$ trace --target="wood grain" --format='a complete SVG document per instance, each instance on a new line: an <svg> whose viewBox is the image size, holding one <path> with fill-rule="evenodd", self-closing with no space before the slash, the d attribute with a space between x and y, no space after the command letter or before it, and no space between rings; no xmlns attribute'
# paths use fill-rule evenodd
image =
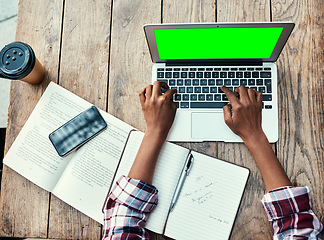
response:
<svg viewBox="0 0 324 240"><path fill-rule="evenodd" d="M250 170L250 176L247 185L233 229L231 239L272 239L272 229L267 220L266 214L260 201L265 192L265 188L261 176L252 156L244 144L217 143L218 153L217 157L249 168ZM246 1L232 0L222 0L217 2L217 21L222 22L237 22L270 21L270 2L267 0L250 0Z"/></svg>
<svg viewBox="0 0 324 240"><path fill-rule="evenodd" d="M18 9L17 29L16 40L26 42L34 49L36 56L45 68L47 73L42 83L38 85L31 85L18 81L11 81L11 89L9 111L9 119L7 129L5 152L7 152L35 106L41 95L50 81L56 82L58 78L58 67L60 47L61 26L62 12L62 1L56 1L44 0L41 5L36 1L20 1ZM4 165L2 181L0 204L0 236L17 237L47 237L47 225L48 219L49 193L41 189L6 166Z"/></svg>
<svg viewBox="0 0 324 240"><path fill-rule="evenodd" d="M294 185L301 186L309 186L312 197L313 210L323 223L324 217L324 203L323 199L324 187L324 138L323 134L324 118L324 94L323 90L324 84L324 54L323 56L324 42L323 26L324 18L324 8L323 1L319 0L311 1L287 1L273 0L272 5L273 21L291 21L296 24L291 36L278 61L278 75L280 80L278 85L279 99L279 113L280 131L279 140L277 145L278 151L278 156L282 161Z"/></svg>
<svg viewBox="0 0 324 240"><path fill-rule="evenodd" d="M129 124L143 131L145 130L145 122L141 110L138 94L146 85L151 84L152 75L151 72L152 63L146 42L143 25L153 23L159 23L161 18L161 1L135 0L114 1L113 7L112 24L112 32L110 61L109 84L108 107L108 112Z"/></svg>
<svg viewBox="0 0 324 240"><path fill-rule="evenodd" d="M108 71L110 30L111 8L111 1L102 0L94 1L86 1L70 0L65 2L64 10L63 29L61 53L59 80L59 84L69 90L102 109L106 110L107 99ZM49 216L49 238L80 239L99 239L101 235L101 224L100 224L62 201L54 196L52 196L50 205Z"/></svg>

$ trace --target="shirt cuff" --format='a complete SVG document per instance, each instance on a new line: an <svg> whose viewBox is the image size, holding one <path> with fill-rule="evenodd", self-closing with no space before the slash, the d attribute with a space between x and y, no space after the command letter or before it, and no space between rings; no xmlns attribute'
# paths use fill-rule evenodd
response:
<svg viewBox="0 0 324 240"><path fill-rule="evenodd" d="M261 201L263 205L268 216L268 220L271 221L296 213L303 212L311 210L311 199L308 187L291 187L283 187L276 189L272 190L265 194Z"/></svg>
<svg viewBox="0 0 324 240"><path fill-rule="evenodd" d="M158 190L154 186L142 181L130 178L125 176L121 176L115 185L110 194L109 198L115 201L120 204L125 206L129 208L140 212L149 213L155 208L158 202Z"/></svg>

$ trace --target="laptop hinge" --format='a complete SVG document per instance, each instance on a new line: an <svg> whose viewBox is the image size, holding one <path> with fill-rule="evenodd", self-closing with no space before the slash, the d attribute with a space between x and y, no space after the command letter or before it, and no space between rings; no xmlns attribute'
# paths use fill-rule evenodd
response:
<svg viewBox="0 0 324 240"><path fill-rule="evenodd" d="M185 63L183 62L179 63L173 62L168 62L167 61L166 66L262 66L263 63L261 62L189 62Z"/></svg>

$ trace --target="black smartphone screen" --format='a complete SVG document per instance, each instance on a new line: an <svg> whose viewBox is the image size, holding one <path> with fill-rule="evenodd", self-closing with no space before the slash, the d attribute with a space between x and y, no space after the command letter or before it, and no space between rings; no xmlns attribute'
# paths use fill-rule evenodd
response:
<svg viewBox="0 0 324 240"><path fill-rule="evenodd" d="M78 148L88 141L107 127L107 124L95 106L93 106L86 110L75 117L54 131L49 135L50 140L57 152L61 156L65 156L74 150Z"/></svg>

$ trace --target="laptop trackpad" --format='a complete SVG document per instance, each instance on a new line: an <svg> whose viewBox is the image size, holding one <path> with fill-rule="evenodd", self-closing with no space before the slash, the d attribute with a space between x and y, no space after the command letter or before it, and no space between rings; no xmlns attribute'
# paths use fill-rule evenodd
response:
<svg viewBox="0 0 324 240"><path fill-rule="evenodd" d="M224 140L233 138L233 134L232 132L227 126L224 121L223 112L204 112L198 113L194 112L196 113L192 113L192 138L197 139L202 139L206 140L211 139L220 139Z"/></svg>

